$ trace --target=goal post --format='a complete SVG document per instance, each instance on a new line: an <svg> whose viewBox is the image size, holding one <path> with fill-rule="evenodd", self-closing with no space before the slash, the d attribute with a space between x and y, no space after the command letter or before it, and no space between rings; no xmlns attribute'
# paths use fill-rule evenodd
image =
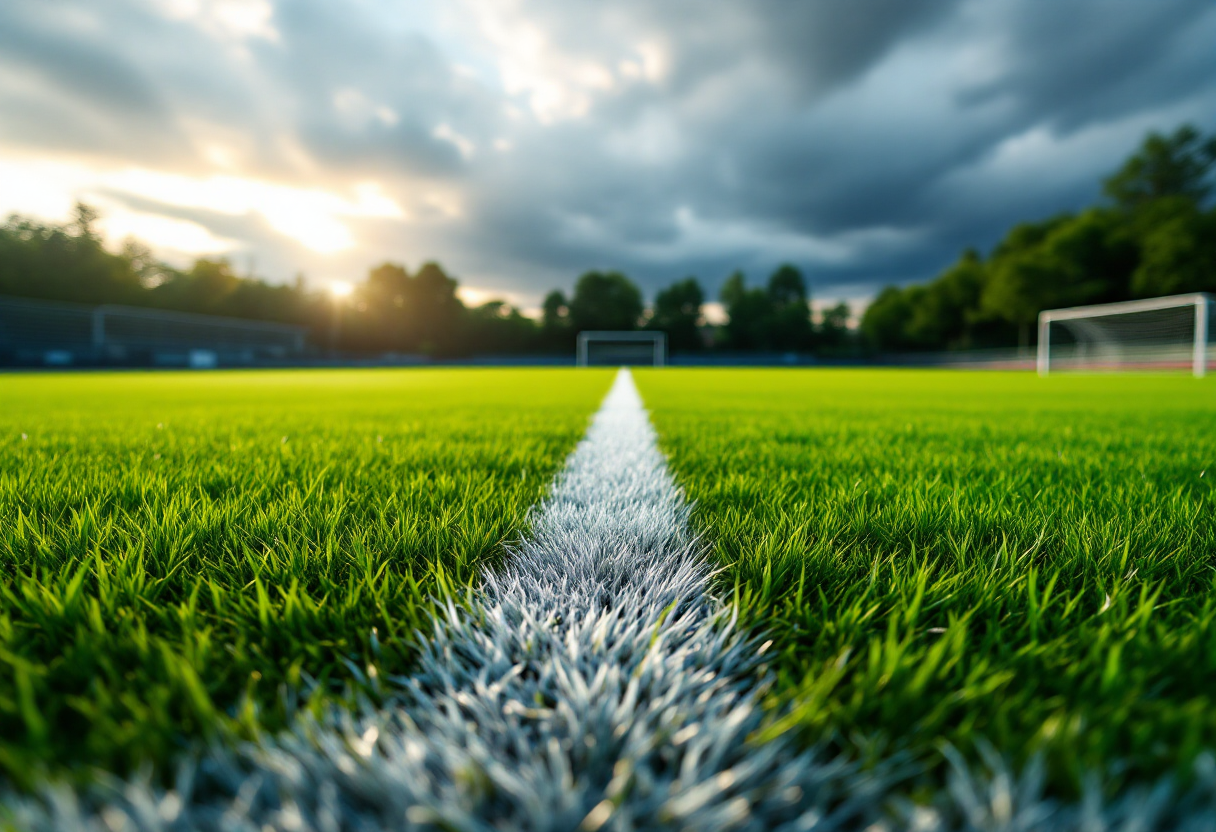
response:
<svg viewBox="0 0 1216 832"><path fill-rule="evenodd" d="M1108 370L1189 369L1196 378L1206 376L1213 297L1204 292L1148 299L1041 311L1038 321L1037 371L1042 376L1059 369Z"/></svg>
<svg viewBox="0 0 1216 832"><path fill-rule="evenodd" d="M667 335L662 332L616 331L584 331L577 334L577 366L647 364L657 367L665 366L667 359Z"/></svg>

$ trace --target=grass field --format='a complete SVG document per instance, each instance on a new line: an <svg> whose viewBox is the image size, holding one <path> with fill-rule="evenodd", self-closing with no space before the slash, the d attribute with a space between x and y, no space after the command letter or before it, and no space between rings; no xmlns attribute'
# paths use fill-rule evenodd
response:
<svg viewBox="0 0 1216 832"><path fill-rule="evenodd" d="M1085 771L1104 772L1112 785L1185 768L1198 750L1216 747L1216 404L1216 385L1190 378L1135 376L1093 377L915 371L666 370L635 373L676 474L697 505L694 517L725 566L721 588L734 596L743 624L766 632L777 681L767 701L781 717L771 730L797 729L808 739L871 757L906 750L941 771L940 743L947 741L975 760L976 743L986 739L1018 765L1039 751L1047 757L1052 790L1069 795Z"/></svg>
<svg viewBox="0 0 1216 832"><path fill-rule="evenodd" d="M741 626L770 640L770 727L873 760L903 751L927 763L931 782L944 770L943 742L975 759L978 745L988 741L1018 766L1039 752L1048 760L1052 791L1071 796L1086 772L1105 772L1111 787L1185 769L1197 752L1216 747L1216 386L1186 377L1082 377L919 371L669 370L634 373L677 477L697 503L694 518L723 566L718 587L738 606ZM438 596L463 593L518 534L609 386L612 370L416 370L163 374L8 375L0 386L0 772L27 787L49 774L85 776L92 766L122 772L144 761L168 763L180 749L208 736L250 736L283 727L300 692L315 691L312 707L368 692L367 677L407 673Z"/></svg>
<svg viewBox="0 0 1216 832"><path fill-rule="evenodd" d="M248 736L283 724L291 694L316 681L332 697L368 673L393 674L408 669L417 628L426 628L433 597L470 586L478 570L525 527L526 511L540 498L609 386L612 371L510 370L6 375L0 382L0 770L21 784L94 766L122 772L141 760L165 761L184 744L218 732Z"/></svg>

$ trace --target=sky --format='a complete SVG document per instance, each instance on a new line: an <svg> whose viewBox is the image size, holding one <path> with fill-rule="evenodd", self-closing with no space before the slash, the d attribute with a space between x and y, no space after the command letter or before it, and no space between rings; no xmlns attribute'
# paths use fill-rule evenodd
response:
<svg viewBox="0 0 1216 832"><path fill-rule="evenodd" d="M500 297L532 310L550 288L568 289L586 269L620 269L647 294L690 274L713 295L735 268L759 283L780 262L802 267L817 299L863 301L884 285L929 280L968 246L988 250L1012 224L1092 204L1102 182L1151 130L1170 131L1186 121L1216 131L1216 5L1207 0L520 0L5 0L0 3L0 211L62 221L78 198L100 208L109 241L138 236L171 264L217 254L271 281L355 281L376 263L438 261L461 280L466 301Z"/></svg>

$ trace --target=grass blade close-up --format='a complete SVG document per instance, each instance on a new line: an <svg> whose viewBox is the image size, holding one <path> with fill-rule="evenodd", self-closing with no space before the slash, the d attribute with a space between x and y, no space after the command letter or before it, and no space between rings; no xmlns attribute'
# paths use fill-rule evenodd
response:
<svg viewBox="0 0 1216 832"><path fill-rule="evenodd" d="M88 779L93 768L121 773L143 763L167 763L198 739L249 737L284 727L293 702L312 689L311 707L367 690L366 675L406 672L417 649L417 631L429 631L435 599L462 594L526 527L527 512L545 492L609 386L611 371L462 369L6 376L0 398L0 770L26 788L50 776Z"/></svg>
<svg viewBox="0 0 1216 832"><path fill-rule="evenodd" d="M851 370L795 371L686 370L636 373L677 479L695 502L694 524L711 542L720 565L719 591L734 598L742 623L771 637L770 734L795 729L805 740L873 761L902 753L928 767L928 788L940 784L946 743L974 763L990 745L1018 771L1038 754L1046 761L1049 793L1074 798L1087 775L1099 775L1108 792L1173 773L1185 782L1198 753L1216 748L1216 442L1216 391L1209 382L1157 376L1051 377L980 372Z"/></svg>

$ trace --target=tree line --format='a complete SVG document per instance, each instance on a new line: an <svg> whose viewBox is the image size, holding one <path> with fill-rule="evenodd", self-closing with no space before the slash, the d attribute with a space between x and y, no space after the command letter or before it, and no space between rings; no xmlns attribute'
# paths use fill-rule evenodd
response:
<svg viewBox="0 0 1216 832"><path fill-rule="evenodd" d="M670 349L681 353L714 348L737 351L803 351L838 347L848 339L849 307L842 303L817 316L812 315L808 287L803 273L793 265L780 265L764 287L749 288L742 272L732 274L719 295L728 319L722 326L707 326L704 319L705 292L695 277L686 277L657 292L653 305L646 310L640 290L620 272L587 272L579 278L569 299L560 289L548 293L542 307L541 330L550 344L563 348L571 348L578 332L589 330L627 330L636 329L666 332Z"/></svg>
<svg viewBox="0 0 1216 832"><path fill-rule="evenodd" d="M1216 136L1205 137L1193 127L1184 125L1168 136L1151 132L1136 152L1103 184L1103 202L1082 211L1015 226L986 258L970 249L934 280L924 285L884 288L868 307L859 325L870 348L882 351L966 349L1031 344L1038 313L1045 309L1216 290L1216 210L1211 204L1216 158Z"/></svg>
<svg viewBox="0 0 1216 832"><path fill-rule="evenodd" d="M113 303L295 324L307 327L314 347L345 353L456 355L569 352L580 330L664 330L674 353L702 350L805 352L832 355L1030 345L1037 313L1043 309L1216 289L1216 210L1211 204L1216 157L1216 139L1185 125L1169 135L1153 134L1104 184L1104 202L1086 210L1014 227L986 257L970 249L929 284L884 288L866 309L858 331L849 327L850 309L842 303L812 315L808 282L796 265L782 265L761 285L750 285L742 272L731 274L718 294L727 318L721 325L707 325L704 316L706 294L695 276L680 279L658 292L648 306L639 287L619 271L587 271L569 290L554 290L545 297L538 320L500 299L470 307L458 295L459 282L434 261L412 270L397 262L377 265L341 300L299 278L285 285L237 274L227 258L201 258L182 270L160 262L143 243L129 239L117 251L106 248L97 230L98 212L80 203L69 223L52 224L13 214L0 228L0 294L93 304Z"/></svg>
<svg viewBox="0 0 1216 832"><path fill-rule="evenodd" d="M648 307L638 286L619 271L589 271L578 278L570 292L555 290L546 295L538 320L500 299L470 307L458 295L459 282L434 261L412 270L391 261L374 266L344 299L308 285L301 276L290 284L273 284L253 276L239 276L226 258L199 258L189 268L177 269L156 259L146 245L129 239L117 251L108 250L97 230L98 214L92 207L78 203L71 221L56 225L13 214L0 228L0 295L92 304L119 304L294 324L307 327L314 347L348 354L421 354L442 357L482 354L570 352L580 330L657 330L667 332L671 350L678 353L707 349L793 351L845 349L851 339L848 305L841 304L814 317L804 274L791 264L779 267L764 286L749 287L742 272L731 276L720 294L728 319L724 326L708 326L704 318L705 292L695 277L684 278L659 291Z"/></svg>

